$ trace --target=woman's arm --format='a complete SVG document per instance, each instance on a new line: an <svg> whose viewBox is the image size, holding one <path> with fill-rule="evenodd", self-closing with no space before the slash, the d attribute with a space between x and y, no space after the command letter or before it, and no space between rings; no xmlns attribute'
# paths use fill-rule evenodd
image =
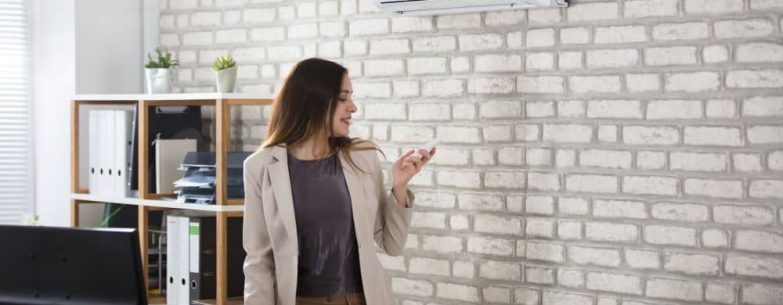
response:
<svg viewBox="0 0 783 305"><path fill-rule="evenodd" d="M407 202L402 203L398 201L395 192L387 192L384 185L383 174L377 154L373 154L373 167L371 172L379 205L375 221L375 228L374 237L376 242L385 253L394 256L401 254L407 239L412 216L412 205L414 198L412 192L405 187L405 195Z"/></svg>
<svg viewBox="0 0 783 305"><path fill-rule="evenodd" d="M245 278L244 297L244 305L274 305L276 297L274 288L275 276L274 256L264 213L261 194L261 185L250 171L252 166L246 164L244 174L245 204L243 231L243 245L247 255L243 266Z"/></svg>

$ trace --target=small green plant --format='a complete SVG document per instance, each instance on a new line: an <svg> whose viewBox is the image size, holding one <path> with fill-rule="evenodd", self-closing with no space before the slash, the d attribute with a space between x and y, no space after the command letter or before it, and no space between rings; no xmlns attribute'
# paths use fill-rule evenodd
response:
<svg viewBox="0 0 783 305"><path fill-rule="evenodd" d="M212 67L214 71L219 71L230 68L235 66L236 64L234 60L230 55L225 55L227 56L221 56L216 58L214 62Z"/></svg>
<svg viewBox="0 0 783 305"><path fill-rule="evenodd" d="M29 214L25 214L23 221L24 226L25 225L32 226L39 225L38 222L40 220L40 216L38 215Z"/></svg>
<svg viewBox="0 0 783 305"><path fill-rule="evenodd" d="M178 60L170 58L172 57L171 52L163 52L160 48L156 48L155 53L156 51L157 59L153 59L152 54L148 53L148 62L145 66L145 68L158 68L167 69L178 65Z"/></svg>

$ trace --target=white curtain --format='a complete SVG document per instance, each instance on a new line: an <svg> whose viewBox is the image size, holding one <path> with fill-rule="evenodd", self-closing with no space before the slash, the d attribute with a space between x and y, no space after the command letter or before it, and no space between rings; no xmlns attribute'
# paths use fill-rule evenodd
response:
<svg viewBox="0 0 783 305"><path fill-rule="evenodd" d="M30 48L29 0L0 0L0 224L22 224L33 211L33 168L32 137L30 85L31 75Z"/></svg>

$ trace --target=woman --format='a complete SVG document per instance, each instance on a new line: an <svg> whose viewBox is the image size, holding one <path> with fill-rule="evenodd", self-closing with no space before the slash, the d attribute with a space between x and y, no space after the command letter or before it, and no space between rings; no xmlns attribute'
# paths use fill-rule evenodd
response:
<svg viewBox="0 0 783 305"><path fill-rule="evenodd" d="M412 151L403 154L394 164L392 170L392 192L386 192L376 148L371 142L348 138L351 115L357 110L352 98L352 85L345 68L333 62L314 58L299 62L285 81L273 105L266 139L260 150L249 157L244 164L245 202L243 242L247 255L244 265L246 305L355 304L386 305L394 304L386 276L378 260L374 243L388 255L399 255L404 248L412 213L413 194L407 188L409 181L436 152L419 150L420 157Z"/></svg>

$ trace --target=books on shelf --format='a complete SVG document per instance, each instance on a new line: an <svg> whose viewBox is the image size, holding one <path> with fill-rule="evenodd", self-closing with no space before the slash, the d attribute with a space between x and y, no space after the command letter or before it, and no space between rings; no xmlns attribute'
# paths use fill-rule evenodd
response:
<svg viewBox="0 0 783 305"><path fill-rule="evenodd" d="M171 213L167 217L167 292L167 304L194 304L197 300L216 298L216 273L217 269L216 260L217 245L216 236L216 219L214 215L192 212ZM246 254L242 246L242 218L228 218L227 229L227 277L227 292L229 297L243 295L244 275L242 269L242 263Z"/></svg>
<svg viewBox="0 0 783 305"><path fill-rule="evenodd" d="M89 175L88 181L90 194L102 196L124 197L129 195L129 177L132 130L132 110L110 110L94 109L89 111L88 153Z"/></svg>
<svg viewBox="0 0 783 305"><path fill-rule="evenodd" d="M219 125L230 128L231 120L214 116L214 110L209 112L212 116L201 116L203 107L227 107L242 105L268 105L272 102L271 98L242 94L199 94L143 95L81 95L73 98L72 117L80 119L71 123L73 139L72 150L78 152L77 167L72 168L72 176L82 175L81 182L73 178L71 200L74 215L71 219L74 226L79 224L79 213L84 213L84 209L78 209L80 204L88 202L110 202L128 206L123 209L139 212L134 221L137 225L146 221L147 225L139 227L140 233L147 236L154 229L149 224L154 222L149 214L153 212L169 213L175 211L205 211L214 219L216 214L224 218L229 211L229 227L241 229L241 218L232 217L243 210L240 200L232 200L223 205L181 204L166 196L158 196L155 148L151 143L156 139L197 139L197 151L207 151L227 136L223 133L216 134L210 139L205 138L208 128ZM241 269L244 253L236 258L233 245L241 246L241 233L236 234L214 228L199 229L200 233L209 232L228 235L229 241L228 258L217 263L228 265L229 275L220 282L228 282L229 294L237 296L228 300L241 304L244 278ZM225 303L225 297L217 300L202 292L198 300L190 296L191 279L190 258L189 254L187 260L182 260L184 273L178 280L180 287L189 286L187 290L173 295L182 296L183 304L216 303ZM189 196L212 195L215 191L215 164L213 160L208 169L201 173L202 182L196 179L182 185L188 187L211 186L206 189L191 189L183 192ZM128 128L116 114L111 117L101 111L109 109L132 108L131 116L126 124L130 124L130 148L128 156L122 156L124 149L111 144ZM167 260L169 248L150 249L141 261L148 267L149 275L153 277L156 266L160 273L169 273L162 266L170 266L155 259ZM131 176L129 190L139 190L138 194L122 187L123 194L116 195L115 182L102 179L102 175L109 175L109 169L114 174ZM186 251L190 252L190 220L185 227L177 225L184 234L179 240L186 239L188 244ZM241 187L241 172L243 156L231 171L238 170L239 194L243 193ZM117 170L117 163L122 163L125 158L136 164ZM155 280L149 279L150 288L155 291ZM216 283L208 286L221 287L227 283ZM200 259L201 263L216 260L217 259ZM89 191L85 192L85 182L89 182ZM229 193L234 194L237 188L230 188ZM168 284L168 278L157 281ZM143 181L145 185L140 189L138 183ZM142 172L147 174L142 178L137 176ZM228 172L229 179L235 176ZM135 207L154 207L149 209ZM208 274L200 273L202 278ZM120 155L119 160L113 156Z"/></svg>
<svg viewBox="0 0 783 305"><path fill-rule="evenodd" d="M189 269L186 249L188 249L189 238L187 233L188 227L187 218L182 216L166 215L167 232L166 241L166 279L167 283L166 288L166 296L168 305L190 304L189 299L188 287L189 283L189 273L187 278L184 273Z"/></svg>

